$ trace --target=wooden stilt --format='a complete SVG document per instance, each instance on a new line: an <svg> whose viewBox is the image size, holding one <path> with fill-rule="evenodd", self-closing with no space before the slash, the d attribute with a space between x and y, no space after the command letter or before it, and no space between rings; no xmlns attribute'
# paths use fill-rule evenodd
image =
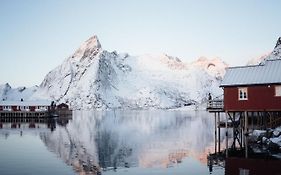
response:
<svg viewBox="0 0 281 175"><path fill-rule="evenodd" d="M217 154L217 116L215 112L215 154Z"/></svg>
<svg viewBox="0 0 281 175"><path fill-rule="evenodd" d="M240 127L241 132L239 133L241 133L240 137L241 136L242 147L245 147L244 140L244 113L240 112L241 119L240 122L241 129Z"/></svg>
<svg viewBox="0 0 281 175"><path fill-rule="evenodd" d="M225 123L226 133L225 131L226 141L226 159L228 156L228 117L227 113L229 112L225 111L225 119L226 119Z"/></svg>
<svg viewBox="0 0 281 175"><path fill-rule="evenodd" d="M257 129L260 129L260 123L259 112L257 112Z"/></svg>
<svg viewBox="0 0 281 175"><path fill-rule="evenodd" d="M244 133L245 137L245 158L248 158L248 138L247 140L248 132L248 114L246 110L245 113L245 135Z"/></svg>
<svg viewBox="0 0 281 175"><path fill-rule="evenodd" d="M219 126L220 122L220 113L218 113L218 151L219 153L221 149L220 148L221 141L220 140L221 136L220 135L220 130L221 132L220 128L220 124Z"/></svg>
<svg viewBox="0 0 281 175"><path fill-rule="evenodd" d="M269 127L272 128L272 116L271 112L268 112L269 118Z"/></svg>
<svg viewBox="0 0 281 175"><path fill-rule="evenodd" d="M235 134L236 130L235 117L235 112L233 112L233 118L232 116L233 120L232 123L233 121L233 135L232 133L233 137L233 148L236 149L236 138Z"/></svg>
<svg viewBox="0 0 281 175"><path fill-rule="evenodd" d="M251 124L251 129L253 132L254 128L254 112L251 112L251 119L252 117Z"/></svg>

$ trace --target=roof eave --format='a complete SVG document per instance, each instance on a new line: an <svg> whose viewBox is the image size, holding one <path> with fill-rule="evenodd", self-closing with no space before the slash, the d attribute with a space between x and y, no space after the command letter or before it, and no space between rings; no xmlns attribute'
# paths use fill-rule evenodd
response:
<svg viewBox="0 0 281 175"><path fill-rule="evenodd" d="M232 84L226 85L228 84L223 85L223 84L218 87L222 87L220 88L225 87L236 87L251 86L258 86L273 85L281 85L281 82L277 83L267 83L257 84L259 83L253 84Z"/></svg>

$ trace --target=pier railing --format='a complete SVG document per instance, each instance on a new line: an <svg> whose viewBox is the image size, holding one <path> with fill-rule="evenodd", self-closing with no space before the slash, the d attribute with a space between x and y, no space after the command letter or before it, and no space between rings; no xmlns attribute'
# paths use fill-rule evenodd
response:
<svg viewBox="0 0 281 175"><path fill-rule="evenodd" d="M217 97L211 100L208 100L207 105L207 110L211 111L214 110L223 110L224 108L224 102L222 96L218 96L220 97Z"/></svg>
<svg viewBox="0 0 281 175"><path fill-rule="evenodd" d="M208 109L223 109L224 105L223 104L223 100L209 100L207 106Z"/></svg>

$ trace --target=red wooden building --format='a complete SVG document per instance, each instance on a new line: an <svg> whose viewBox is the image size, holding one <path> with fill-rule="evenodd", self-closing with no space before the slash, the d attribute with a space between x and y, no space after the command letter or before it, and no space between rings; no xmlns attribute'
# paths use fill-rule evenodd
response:
<svg viewBox="0 0 281 175"><path fill-rule="evenodd" d="M274 60L268 60L259 65L251 66L236 67L228 68L225 76L220 86L224 89L224 110L229 112L234 111L281 111L281 59L276 59Z"/></svg>
<svg viewBox="0 0 281 175"><path fill-rule="evenodd" d="M228 144L228 127L230 127L233 132L233 140L231 148L236 148L236 144L238 144L240 148L246 148L246 158L248 154L247 151L248 148L247 143L247 135L256 129L265 129L277 127L281 125L281 59L268 59L257 65L250 66L232 67L228 68L220 86L224 90L223 100L210 100L209 111L215 113L215 118L216 128L218 128L218 135L215 129L215 137L218 142L215 146L215 152L218 144L218 151L220 151L220 131L221 127L226 128L225 133L226 137L226 156L227 158L229 145ZM221 119L221 113L224 114Z"/></svg>
<svg viewBox="0 0 281 175"><path fill-rule="evenodd" d="M46 111L50 110L51 102L49 101L0 101L0 111L8 111L12 112L23 111L28 112L28 111L32 112L39 111Z"/></svg>
<svg viewBox="0 0 281 175"><path fill-rule="evenodd" d="M60 110L69 110L69 106L65 103L62 103L58 105L57 106L56 108Z"/></svg>

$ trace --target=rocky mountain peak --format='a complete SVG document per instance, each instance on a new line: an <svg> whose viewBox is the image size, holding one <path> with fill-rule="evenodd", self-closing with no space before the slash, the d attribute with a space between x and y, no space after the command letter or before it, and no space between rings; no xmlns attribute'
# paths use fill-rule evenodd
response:
<svg viewBox="0 0 281 175"><path fill-rule="evenodd" d="M267 59L272 59L270 60L275 59L281 59L281 37L279 37L277 41L276 45L274 49Z"/></svg>
<svg viewBox="0 0 281 175"><path fill-rule="evenodd" d="M10 84L9 83L5 83L5 87L10 88L11 88Z"/></svg>
<svg viewBox="0 0 281 175"><path fill-rule="evenodd" d="M102 49L101 45L97 36L95 35L94 35L84 42L75 52L71 57L73 59L82 61L86 58L90 58L90 59L96 56Z"/></svg>
<svg viewBox="0 0 281 175"><path fill-rule="evenodd" d="M91 37L83 44L87 44L85 45L89 48L97 48L101 49L101 45L97 36L95 35Z"/></svg>
<svg viewBox="0 0 281 175"><path fill-rule="evenodd" d="M281 37L279 37L276 44L275 48L276 48L281 45Z"/></svg>

